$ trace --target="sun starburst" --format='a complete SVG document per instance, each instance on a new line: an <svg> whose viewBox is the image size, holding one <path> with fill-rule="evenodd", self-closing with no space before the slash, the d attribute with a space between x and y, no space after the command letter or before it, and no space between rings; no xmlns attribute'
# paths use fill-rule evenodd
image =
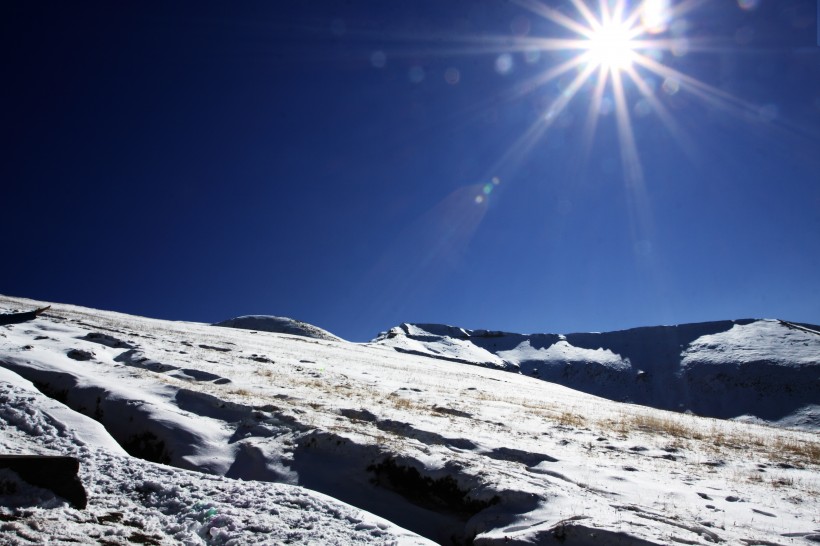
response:
<svg viewBox="0 0 820 546"><path fill-rule="evenodd" d="M650 208L644 187L644 172L635 135L634 116L653 117L659 120L686 155L697 155L697 146L681 124L671 103L683 104L678 94L685 94L704 103L712 110L746 119L757 114L760 108L674 68L685 65L685 56L691 52L709 53L721 50L718 37L691 39L687 36L688 21L697 19L695 12L707 0L564 0L560 2L541 0L511 0L512 3L547 22L538 35L527 22L524 31L513 30L516 35L452 35L432 34L421 39L435 45L427 50L412 49L403 53L415 58L422 52L433 52L439 56L496 54L495 69L501 75L508 78L514 71L515 55L520 54L531 67L539 63L544 68L526 77L511 79L512 85L476 106L495 109L497 102L514 102L528 95L537 94L538 113L486 170L488 178L514 172L527 156L537 151L544 135L556 124L573 123L580 128L580 145L575 160L570 162L580 175L589 163L599 124L607 117L614 123L624 182L632 215L632 230L637 244L648 240L651 232ZM486 208L490 200L480 184L472 202ZM586 110L586 116L564 113L572 103ZM418 42L419 35L396 35L397 40Z"/></svg>
<svg viewBox="0 0 820 546"><path fill-rule="evenodd" d="M629 29L620 23L610 22L593 33L589 39L588 50L591 62L605 67L609 70L619 70L629 68L632 63L634 45L630 36Z"/></svg>
<svg viewBox="0 0 820 546"><path fill-rule="evenodd" d="M669 0L645 0L630 3L626 0L599 0L594 4L581 0L568 0L575 13L555 9L538 0L513 0L521 7L553 23L574 36L568 38L533 37L523 47L555 52L577 52L574 56L546 69L536 77L520 86L523 94L576 71L576 75L564 86L561 94L546 107L544 114L514 145L518 148L530 149L575 97L593 79L585 131L585 141L588 148L596 130L598 114L614 108L624 176L629 185L642 184L643 175L632 124L629 94L637 94L644 107L656 115L685 149L691 149L691 144L658 94L673 95L683 90L716 107L741 116L755 110L754 106L679 71L661 61L666 57L678 58L697 45L678 32L670 34L672 23L697 7L702 0L683 0L674 4Z"/></svg>
<svg viewBox="0 0 820 546"><path fill-rule="evenodd" d="M703 0L683 0L674 4L669 0L646 0L631 2L624 0L599 0L594 4L581 0L569 0L573 10L559 10L539 0L513 0L516 4L554 24L573 35L565 38L553 36L543 37L531 36L517 46L526 51L532 48L545 52L570 53L569 57L547 68L536 76L519 84L512 98L531 92L558 78L562 78L561 91L545 108L543 112L492 168L497 169L533 150L544 133L560 118L562 113L579 94L586 95L588 107L583 132L583 150L579 165L587 162L601 114L613 111L615 121L624 181L631 194L635 237L651 230L644 188L644 176L632 120L635 105L640 103L642 115L653 114L663 123L687 154L695 147L665 104L665 97L685 91L713 106L729 113L744 116L756 110L754 106L664 64L663 59L677 59L698 46L679 32L670 32L674 23L701 4Z"/></svg>

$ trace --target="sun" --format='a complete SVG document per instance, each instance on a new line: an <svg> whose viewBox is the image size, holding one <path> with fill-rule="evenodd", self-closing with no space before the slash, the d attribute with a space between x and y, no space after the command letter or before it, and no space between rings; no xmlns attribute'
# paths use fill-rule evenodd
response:
<svg viewBox="0 0 820 546"><path fill-rule="evenodd" d="M537 89L554 80L561 80L561 92L545 107L544 112L513 146L522 149L531 149L540 136L557 120L576 96L586 97L587 106L586 121L582 125L584 148L580 163L587 160L599 120L611 113L614 118L625 180L630 187L640 187L643 183L643 174L633 124L633 116L655 115L685 147L689 144L671 112L664 104L664 95L672 95L682 88L708 102L722 106L736 102L723 92L678 71L664 63L664 59L674 59L694 47L694 43L679 32L672 34L673 24L698 5L701 0L681 0L675 3L670 0L567 0L561 7L553 7L543 0L510 0L521 7L556 25L559 32L533 38L521 46L545 51L562 53L562 61L551 65L527 82L523 89Z"/></svg>
<svg viewBox="0 0 820 546"><path fill-rule="evenodd" d="M714 106L743 114L747 109L744 103L720 89L711 86L673 68L686 52L700 49L700 42L686 38L684 16L701 4L703 0L567 0L559 3L543 0L509 0L522 8L553 24L548 33L538 36L530 36L512 44L526 52L533 50L551 53L556 61L516 86L513 96L520 96L544 88L544 106L523 134L511 144L496 165L521 157L536 146L542 135L555 123L577 123L581 145L575 162L582 170L592 157L597 127L608 118L614 122L624 184L628 191L636 241L646 241L651 231L643 169L633 119L651 115L658 118L684 150L693 150L693 144L666 103L675 93L685 91ZM565 111L577 96L585 106L565 115ZM586 115L576 115L585 108ZM703 51L710 47L704 42Z"/></svg>
<svg viewBox="0 0 820 546"><path fill-rule="evenodd" d="M596 66L600 66L611 71L629 69L635 57L635 49L637 44L633 39L635 32L622 21L609 21L591 32L587 40L586 47L590 62Z"/></svg>

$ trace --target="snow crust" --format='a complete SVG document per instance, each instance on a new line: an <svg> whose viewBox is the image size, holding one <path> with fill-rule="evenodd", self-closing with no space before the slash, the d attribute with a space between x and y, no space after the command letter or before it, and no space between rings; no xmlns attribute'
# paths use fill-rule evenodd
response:
<svg viewBox="0 0 820 546"><path fill-rule="evenodd" d="M820 540L820 444L816 434L740 421L716 420L610 401L523 374L463 363L465 353L447 360L409 353L428 350L423 341L401 353L386 343L362 344L180 322L168 322L58 304L35 321L0 327L0 452L65 454L78 457L90 504L78 511L46 490L30 488L9 473L0 473L0 543L6 544L479 544L810 544ZM484 331L475 345L508 366L514 357L521 371L531 362L594 360L589 373L618 375L635 360L612 345L594 347L572 336L511 337ZM45 303L0 296L0 311L31 309ZM422 329L414 334L469 341L474 332ZM707 346L686 344L693 349L686 366L721 366L694 357ZM15 483L13 495L2 488Z"/></svg>

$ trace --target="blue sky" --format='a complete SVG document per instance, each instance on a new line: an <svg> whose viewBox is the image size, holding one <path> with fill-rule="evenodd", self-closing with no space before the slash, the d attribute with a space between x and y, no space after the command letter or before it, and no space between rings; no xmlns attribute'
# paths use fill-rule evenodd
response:
<svg viewBox="0 0 820 546"><path fill-rule="evenodd" d="M135 3L5 2L0 19L4 76L2 90L4 265L0 273L0 292L161 318L211 322L243 314L272 314L302 319L359 342L401 322L434 322L527 333L586 331L745 317L769 317L820 324L820 49L817 45L817 4L812 0L672 1L658 27L635 37L629 53L637 83L621 68L607 68L604 90L596 97L599 69L575 89L573 84L597 56L549 79L543 76L584 53L583 37L560 23L564 17L585 23L572 1L430 1L351 2ZM574 40L574 49L554 48L555 40ZM586 3L600 16L598 1Z"/></svg>

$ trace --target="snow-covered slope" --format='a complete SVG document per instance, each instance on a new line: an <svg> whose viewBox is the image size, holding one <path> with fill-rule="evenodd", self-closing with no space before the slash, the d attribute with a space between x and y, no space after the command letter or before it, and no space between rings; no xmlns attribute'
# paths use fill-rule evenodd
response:
<svg viewBox="0 0 820 546"><path fill-rule="evenodd" d="M814 434L747 423L709 419L609 401L520 374L397 352L393 348L180 322L168 322L56 304L36 321L0 327L0 448L5 452L67 453L78 457L90 500L85 511L73 508L43 490L31 488L0 472L0 541L4 544L128 544L422 544L426 543L491 545L512 544L809 544L820 539L820 442ZM0 311L35 308L43 303L0 296Z"/></svg>
<svg viewBox="0 0 820 546"><path fill-rule="evenodd" d="M215 323L214 326L228 327L248 330L287 334L319 339L340 341L340 338L318 327L298 320L282 317L263 315L248 315L238 317Z"/></svg>
<svg viewBox="0 0 820 546"><path fill-rule="evenodd" d="M786 426L820 430L820 327L775 320L752 319L632 329L608 333L550 334L526 335L423 324L402 324L379 336L373 343L399 351L514 371L614 400L631 402L669 410L688 410L703 416L753 419Z"/></svg>

